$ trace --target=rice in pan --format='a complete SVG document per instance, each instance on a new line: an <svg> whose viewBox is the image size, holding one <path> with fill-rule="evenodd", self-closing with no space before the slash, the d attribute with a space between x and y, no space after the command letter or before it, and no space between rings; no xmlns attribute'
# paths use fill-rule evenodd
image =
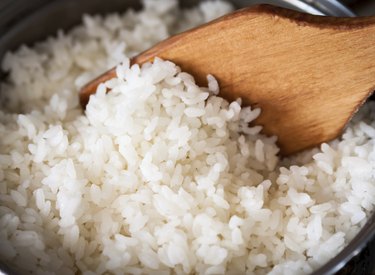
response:
<svg viewBox="0 0 375 275"><path fill-rule="evenodd" d="M276 137L264 137L259 126L249 128L248 123L259 115L260 109L241 108L241 101L229 102L217 96L220 87L214 77L208 75L208 87L198 87L190 75L181 71L174 63L158 59L152 64L129 66L129 57L176 32L198 25L230 11L232 7L223 1L205 2L190 10L179 10L175 1L144 1L144 10L104 16L84 16L83 23L66 34L62 32L30 48L24 46L14 53L8 53L2 63L2 69L9 72L9 78L1 85L3 106L0 116L0 258L23 272L39 274L185 274L297 274L308 273L318 268L339 252L357 233L373 210L375 202L375 154L374 145L375 135L374 104L370 103L358 114L340 139L282 162L277 155ZM96 95L92 96L84 115L78 103L78 89L93 77L119 63L117 77L99 86ZM106 96L106 88L112 89Z"/></svg>

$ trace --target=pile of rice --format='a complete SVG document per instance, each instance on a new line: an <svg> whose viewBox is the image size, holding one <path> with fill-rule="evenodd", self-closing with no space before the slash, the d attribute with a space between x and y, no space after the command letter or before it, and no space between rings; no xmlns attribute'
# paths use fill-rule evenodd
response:
<svg viewBox="0 0 375 275"><path fill-rule="evenodd" d="M190 10L178 10L176 1L144 1L144 11L127 11L124 15L84 16L82 24L66 34L62 32L32 48L22 47L15 53L8 53L2 63L2 69L9 72L9 78L1 85L3 106L0 117L0 259L22 271L38 274L185 274L265 274L303 274L315 270L339 252L357 233L373 210L375 202L375 135L374 104L369 104L352 122L341 139L283 162L277 156L276 138L261 135L259 126L249 128L247 124L259 115L260 109L241 108L240 100L230 103L217 96L219 88L214 76L208 76L208 87L198 87L192 77L170 62L158 60L151 64L129 66L128 57L179 31L205 22L230 11L233 7L223 2L206 2ZM117 69L117 77L99 86L96 95L92 96L84 115L78 103L78 89L93 77L121 62ZM105 96L106 87L112 91Z"/></svg>

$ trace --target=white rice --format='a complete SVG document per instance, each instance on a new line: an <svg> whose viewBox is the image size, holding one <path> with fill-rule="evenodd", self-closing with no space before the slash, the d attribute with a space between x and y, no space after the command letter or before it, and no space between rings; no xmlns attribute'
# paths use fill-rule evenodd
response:
<svg viewBox="0 0 375 275"><path fill-rule="evenodd" d="M276 138L261 136L259 127L248 128L247 124L259 115L260 110L241 107L239 101L230 103L217 96L219 88L213 76L208 76L208 88L198 87L191 76L183 72L171 62L158 60L151 64L129 66L128 57L181 30L203 23L231 10L231 6L223 2L206 2L193 9L180 11L174 1L145 1L145 9L139 12L129 11L122 15L112 14L105 17L84 16L82 25L66 34L62 32L32 48L22 47L15 53L8 53L3 61L2 69L11 72L7 81L1 84L4 105L0 118L0 258L23 272L39 274L186 274L302 274L317 269L344 248L364 224L374 208L375 200L375 133L374 104L370 103L356 117L340 139L280 163L277 154ZM98 74L121 62L117 69L117 77L99 86L96 95L92 96L84 115L79 107L77 93L80 86ZM106 87L113 90L105 96Z"/></svg>

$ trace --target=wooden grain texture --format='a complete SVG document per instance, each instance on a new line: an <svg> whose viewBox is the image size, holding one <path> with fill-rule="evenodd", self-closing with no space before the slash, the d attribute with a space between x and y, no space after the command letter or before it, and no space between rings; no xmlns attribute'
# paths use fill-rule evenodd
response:
<svg viewBox="0 0 375 275"><path fill-rule="evenodd" d="M243 9L181 34L172 37L135 57L131 62L141 64L151 60L156 56L175 62L184 70L193 74L201 86L206 84L206 75L211 72L218 80L221 88L220 95L229 100L241 97L245 104L261 108L262 112L255 123L263 126L263 133L277 136L282 155L288 155L336 138L358 108L375 88L375 17L355 18L339 18L314 16L266 5ZM112 70L82 89L80 94L82 105L86 104L90 94L94 93L98 83L114 77L116 73Z"/></svg>

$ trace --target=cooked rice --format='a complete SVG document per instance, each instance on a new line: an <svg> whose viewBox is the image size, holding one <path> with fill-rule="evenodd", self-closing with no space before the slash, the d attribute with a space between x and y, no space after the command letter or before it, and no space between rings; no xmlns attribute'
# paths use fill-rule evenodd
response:
<svg viewBox="0 0 375 275"><path fill-rule="evenodd" d="M259 115L260 109L241 108L240 101L230 103L217 96L219 88L214 76L208 76L208 87L198 87L191 76L183 72L173 63L157 59L153 64L129 66L129 57L174 33L210 20L231 10L231 5L219 1L205 2L192 9L179 11L175 1L147 1L140 12L128 11L122 15L84 16L83 23L66 34L62 32L32 48L23 46L16 53L7 53L1 68L10 73L7 81L1 84L3 106L0 116L0 257L23 272L39 274L168 274L172 273L223 274L302 274L317 269L344 248L364 224L374 208L375 200L375 134L374 103L369 103L356 117L340 139L282 162L277 157L276 138L261 136L259 126L249 128L247 124ZM121 62L117 69L117 77L99 86L96 95L92 96L84 115L79 107L77 94L79 87L100 73ZM106 96L106 88L112 89Z"/></svg>

